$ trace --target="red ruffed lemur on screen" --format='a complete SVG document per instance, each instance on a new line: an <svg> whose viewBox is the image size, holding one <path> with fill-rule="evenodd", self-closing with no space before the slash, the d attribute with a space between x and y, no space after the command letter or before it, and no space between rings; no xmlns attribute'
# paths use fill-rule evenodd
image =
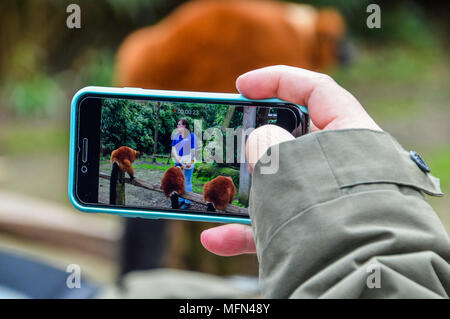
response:
<svg viewBox="0 0 450 319"><path fill-rule="evenodd" d="M134 170L132 164L136 159L140 157L140 152L136 151L131 148L126 146L122 146L112 152L110 161L112 165L112 168L110 182L110 204L115 204L117 195L116 192L116 186L118 179L123 185L124 181L120 179L120 172L125 172L129 175L131 180L135 179L134 178Z"/></svg>
<svg viewBox="0 0 450 319"><path fill-rule="evenodd" d="M231 177L222 176L218 176L204 185L203 192L204 200L207 204L207 211L215 211L216 209L223 210L227 207L228 204L232 203L233 199L236 194L236 190L235 186Z"/></svg>
<svg viewBox="0 0 450 319"><path fill-rule="evenodd" d="M161 188L163 192L166 197L171 199L171 206L174 210L179 208L179 201L178 203L179 195L185 194L185 178L183 172L181 168L177 166L173 166L166 171L161 181Z"/></svg>

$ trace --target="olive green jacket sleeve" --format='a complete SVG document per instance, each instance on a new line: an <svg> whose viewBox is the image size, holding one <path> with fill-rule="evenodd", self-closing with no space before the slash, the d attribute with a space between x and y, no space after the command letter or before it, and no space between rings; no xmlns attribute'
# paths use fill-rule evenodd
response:
<svg viewBox="0 0 450 319"><path fill-rule="evenodd" d="M363 129L344 130L315 132L278 145L280 161L276 161L276 149L272 148L256 163L252 178L249 208L260 267L260 281L263 297L276 298L446 298L450 295L450 244L449 237L439 219L422 194L442 196L438 179L422 171L398 142L387 133ZM274 175L263 170L270 165L279 166Z"/></svg>

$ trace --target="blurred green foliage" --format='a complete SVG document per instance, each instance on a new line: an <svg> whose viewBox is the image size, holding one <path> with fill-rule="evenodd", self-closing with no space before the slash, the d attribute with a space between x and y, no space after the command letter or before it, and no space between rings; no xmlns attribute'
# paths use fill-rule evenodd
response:
<svg viewBox="0 0 450 319"><path fill-rule="evenodd" d="M17 116L27 116L48 117L54 112L56 107L59 106L64 105L64 98L62 89L58 82L42 73L35 73L25 80L16 82L9 82L3 87L2 94L6 101L13 109Z"/></svg>
<svg viewBox="0 0 450 319"><path fill-rule="evenodd" d="M431 169L433 175L439 177L441 185L442 191L446 193L450 192L450 144L440 148L431 153L427 161Z"/></svg>
<svg viewBox="0 0 450 319"><path fill-rule="evenodd" d="M73 62L73 67L74 71L70 73L72 80L81 83L93 83L89 85L104 86L113 86L114 64L114 54L112 50L108 49L90 49L85 52Z"/></svg>
<svg viewBox="0 0 450 319"><path fill-rule="evenodd" d="M418 81L426 81L430 74L429 70L443 58L442 53L442 49L438 46L433 47L433 50L416 50L399 46L386 46L374 49L366 47L363 42L359 46L358 56L355 62L347 68L339 68L332 72L336 81L348 84L362 81L371 83L388 82L394 85L400 83L407 84L411 84Z"/></svg>
<svg viewBox="0 0 450 319"><path fill-rule="evenodd" d="M0 136L0 155L8 154L9 155L18 155L22 154L25 158L32 154L35 156L38 154L44 155L57 153L68 152L69 134L67 129L59 125L50 126L45 123L31 123L33 124L22 123L11 125L7 125L3 127L3 132Z"/></svg>
<svg viewBox="0 0 450 319"><path fill-rule="evenodd" d="M441 2L434 2L415 0L402 0L396 1L380 0L376 2L369 0L296 0L293 2L304 3L308 3L317 7L322 8L330 7L339 10L343 15L348 26L349 33L351 37L360 39L377 47L392 44L397 44L406 45L414 48L427 49L436 45L436 38L432 35L439 31L438 27L445 29L449 22L445 12L450 6ZM370 13L367 12L367 6L373 3L379 4L381 11L381 29L369 29L366 25L366 20ZM429 23L432 17L435 23Z"/></svg>

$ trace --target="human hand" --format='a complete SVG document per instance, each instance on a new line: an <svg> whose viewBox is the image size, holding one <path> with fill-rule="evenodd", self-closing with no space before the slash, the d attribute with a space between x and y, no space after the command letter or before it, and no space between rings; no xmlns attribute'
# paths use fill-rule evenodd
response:
<svg viewBox="0 0 450 319"><path fill-rule="evenodd" d="M245 150L247 163L250 175L253 171L254 166L261 156L266 153L267 149L274 145L279 144L286 141L294 139L294 136L284 129L279 126L271 124L267 124L259 127L252 131L247 138Z"/></svg>
<svg viewBox="0 0 450 319"><path fill-rule="evenodd" d="M252 99L262 99L276 97L286 101L307 106L311 121L311 131L344 129L349 128L365 128L382 131L380 127L376 124L353 95L337 84L332 78L327 75L293 67L283 66L272 66L244 73L236 80L236 87L241 94ZM207 250L218 255L229 256L256 252L255 244L251 227L245 225L227 224L202 231L201 242ZM264 149L267 145L260 147L256 144L265 139L250 139L253 133L258 134L258 129L250 134L246 148L250 154L255 149ZM249 170L253 169L254 163L249 163ZM259 151L257 156L262 155Z"/></svg>

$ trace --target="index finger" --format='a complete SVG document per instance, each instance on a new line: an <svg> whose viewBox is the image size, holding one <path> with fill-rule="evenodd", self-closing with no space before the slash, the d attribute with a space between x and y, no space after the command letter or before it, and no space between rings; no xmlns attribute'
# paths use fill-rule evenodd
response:
<svg viewBox="0 0 450 319"><path fill-rule="evenodd" d="M354 128L361 127L381 130L365 111L359 102L347 91L338 85L332 78L327 75L295 67L281 66L270 66L245 73L238 78L236 82L236 86L239 92L245 96L252 99L262 99L276 97L286 101L307 106L312 121L317 128L322 129L331 129Z"/></svg>

